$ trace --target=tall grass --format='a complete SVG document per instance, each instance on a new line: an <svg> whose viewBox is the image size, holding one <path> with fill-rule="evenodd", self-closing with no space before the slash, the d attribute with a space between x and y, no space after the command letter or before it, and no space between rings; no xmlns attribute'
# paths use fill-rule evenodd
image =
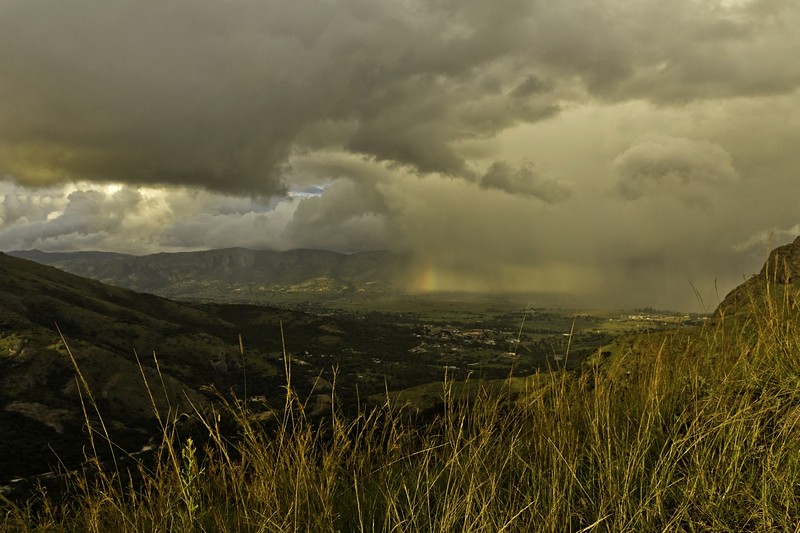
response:
<svg viewBox="0 0 800 533"><path fill-rule="evenodd" d="M209 531L253 532L338 531L348 532L479 531L798 531L800 522L800 336L797 307L788 299L742 319L724 317L708 327L627 339L614 357L576 372L559 371L537 374L499 390L486 388L466 401L447 380L442 385L443 406L422 422L411 407L387 402L347 419L337 409L334 391L331 412L323 421L311 421L287 378L285 406L276 413L277 428L265 429L244 403L219 396L218 412L196 414L209 438L204 443L176 438L174 419L157 413L164 433L155 466L140 465L136 483L118 471L74 476L68 497L63 502L45 498L40 507L1 503L0 527L16 531ZM219 429L221 418L234 419L239 437L231 440Z"/></svg>

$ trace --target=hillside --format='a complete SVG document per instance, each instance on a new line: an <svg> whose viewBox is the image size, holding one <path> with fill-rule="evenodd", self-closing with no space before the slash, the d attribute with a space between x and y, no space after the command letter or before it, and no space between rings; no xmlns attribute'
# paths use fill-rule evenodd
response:
<svg viewBox="0 0 800 533"><path fill-rule="evenodd" d="M221 302L266 303L286 293L341 295L363 292L377 294L394 291L400 286L406 258L384 251L361 252L352 254L343 254L329 251L301 249L281 252L266 250L249 250L241 247L197 252L163 253L143 256L98 252L43 252L36 250L8 252L9 254L59 268L70 273L138 291L152 293L171 298Z"/></svg>
<svg viewBox="0 0 800 533"><path fill-rule="evenodd" d="M402 354L412 345L411 335L400 328L367 324L264 307L186 304L107 285L26 260L0 253L0 434L0 480L50 469L57 456L68 465L81 459L86 436L74 370L55 325L61 330L98 402L103 418L117 443L132 451L144 444L157 429L135 356L138 352L160 407L189 411L209 405L200 388L211 383L222 392L233 390L240 396L263 397L270 405L280 404L285 385L281 339L281 323L291 352L303 354L325 353L327 358L314 365L299 360L293 372L294 386L308 394L321 371L341 364L342 393L354 388L356 372L362 372L378 344ZM323 379L316 388L322 406L328 393ZM158 359L164 386L155 372L154 352ZM244 361L239 352L239 334L244 338Z"/></svg>
<svg viewBox="0 0 800 533"><path fill-rule="evenodd" d="M776 248L772 250L759 273L754 275L730 292L723 300L718 307L716 313L728 316L738 313L747 313L759 308L768 300L764 297L769 294L771 300L780 302L788 298L792 300L800 285L800 236L791 243Z"/></svg>
<svg viewBox="0 0 800 533"><path fill-rule="evenodd" d="M351 415L337 409L339 397L333 392L327 418L311 419L306 396L287 394L286 408L274 426L264 427L258 414L231 404L210 416L194 418L211 428L212 438L201 445L197 440L166 438L155 444L160 460L143 466L135 485L117 482L126 471L106 463L98 473L77 473L65 493L48 492L40 500L4 500L0 485L0 531L456 531L551 531L796 531L800 518L800 357L798 308L772 306L743 320L714 320L702 325L621 337L612 349L575 370L544 372L502 382L443 382L381 399L380 406ZM410 393L437 406L420 418L402 396ZM231 420L241 438L229 439L216 430L219 413Z"/></svg>

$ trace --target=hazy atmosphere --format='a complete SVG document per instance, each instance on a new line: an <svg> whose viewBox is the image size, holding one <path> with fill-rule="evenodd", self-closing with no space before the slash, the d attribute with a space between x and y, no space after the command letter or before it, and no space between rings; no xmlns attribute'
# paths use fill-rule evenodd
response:
<svg viewBox="0 0 800 533"><path fill-rule="evenodd" d="M702 312L692 284L708 307L761 266L768 250L800 234L800 61L800 4L794 0L495 0L198 1L0 0L0 249L101 250L141 254L238 246L275 249L318 248L347 252L381 249L413 253L422 272L414 290L522 291L541 295L532 305L650 306Z"/></svg>

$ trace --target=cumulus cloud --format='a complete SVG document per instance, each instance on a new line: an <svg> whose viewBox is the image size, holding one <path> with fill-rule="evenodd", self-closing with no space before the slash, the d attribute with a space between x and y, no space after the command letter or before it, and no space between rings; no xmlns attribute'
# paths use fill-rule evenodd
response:
<svg viewBox="0 0 800 533"><path fill-rule="evenodd" d="M738 176L730 154L719 146L707 141L700 141L683 138L663 137L636 143L614 158L613 165L620 178L616 190L621 196L629 200L651 195L676 195L688 203L705 203L708 199L703 195L708 189L736 181Z"/></svg>
<svg viewBox="0 0 800 533"><path fill-rule="evenodd" d="M34 222L44 219L61 208L64 202L60 194L54 194L48 191L13 191L13 187L0 187L0 194L4 193L3 200L0 204L0 226L6 226L16 223Z"/></svg>
<svg viewBox="0 0 800 533"><path fill-rule="evenodd" d="M274 209L267 211L258 209L241 212L233 212L223 209L211 212L197 211L183 211L181 215L171 219L169 224L159 232L154 234L152 245L154 249L192 250L203 249L226 248L234 246L255 249L272 249L281 250L293 247L291 242L286 239L285 230L297 205L291 201L285 201L277 204Z"/></svg>
<svg viewBox="0 0 800 533"><path fill-rule="evenodd" d="M86 249L127 252L137 254L240 246L258 249L322 248L349 252L385 248L390 244L385 233L387 207L378 191L343 178L325 187L305 187L283 199L263 201L180 188L160 189L138 188L122 185L99 186L88 183L36 190L6 185L0 188L0 250L35 248L66 251Z"/></svg>
<svg viewBox="0 0 800 533"><path fill-rule="evenodd" d="M232 242L256 247L279 246L283 242L270 236L280 237L281 231L268 231L282 228L286 222L285 208L294 209L291 199L279 204L273 202L264 204L251 200L181 189L136 188L120 184L100 186L86 182L37 190L3 184L0 188L0 250L37 248L48 250L77 250L86 249L140 253L230 246Z"/></svg>
<svg viewBox="0 0 800 533"><path fill-rule="evenodd" d="M7 249L40 247L46 249L68 250L83 249L108 248L109 241L128 248L135 245L141 235L133 231L139 223L136 218L150 209L148 198L137 190L121 186L97 187L84 183L62 187L53 187L43 190L9 187L0 187L2 198L0 210L0 248Z"/></svg>

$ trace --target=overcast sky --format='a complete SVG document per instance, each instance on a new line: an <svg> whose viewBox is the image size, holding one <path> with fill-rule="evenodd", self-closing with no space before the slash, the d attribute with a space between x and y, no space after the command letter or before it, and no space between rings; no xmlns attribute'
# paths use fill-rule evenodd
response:
<svg viewBox="0 0 800 533"><path fill-rule="evenodd" d="M0 249L103 250L144 253L238 246L281 249L314 247L344 251L387 249L414 254L426 279L416 288L529 291L543 295L531 304L652 306L702 312L761 266L769 248L791 241L800 231L800 5L796 0L75 0L0 0Z"/></svg>

